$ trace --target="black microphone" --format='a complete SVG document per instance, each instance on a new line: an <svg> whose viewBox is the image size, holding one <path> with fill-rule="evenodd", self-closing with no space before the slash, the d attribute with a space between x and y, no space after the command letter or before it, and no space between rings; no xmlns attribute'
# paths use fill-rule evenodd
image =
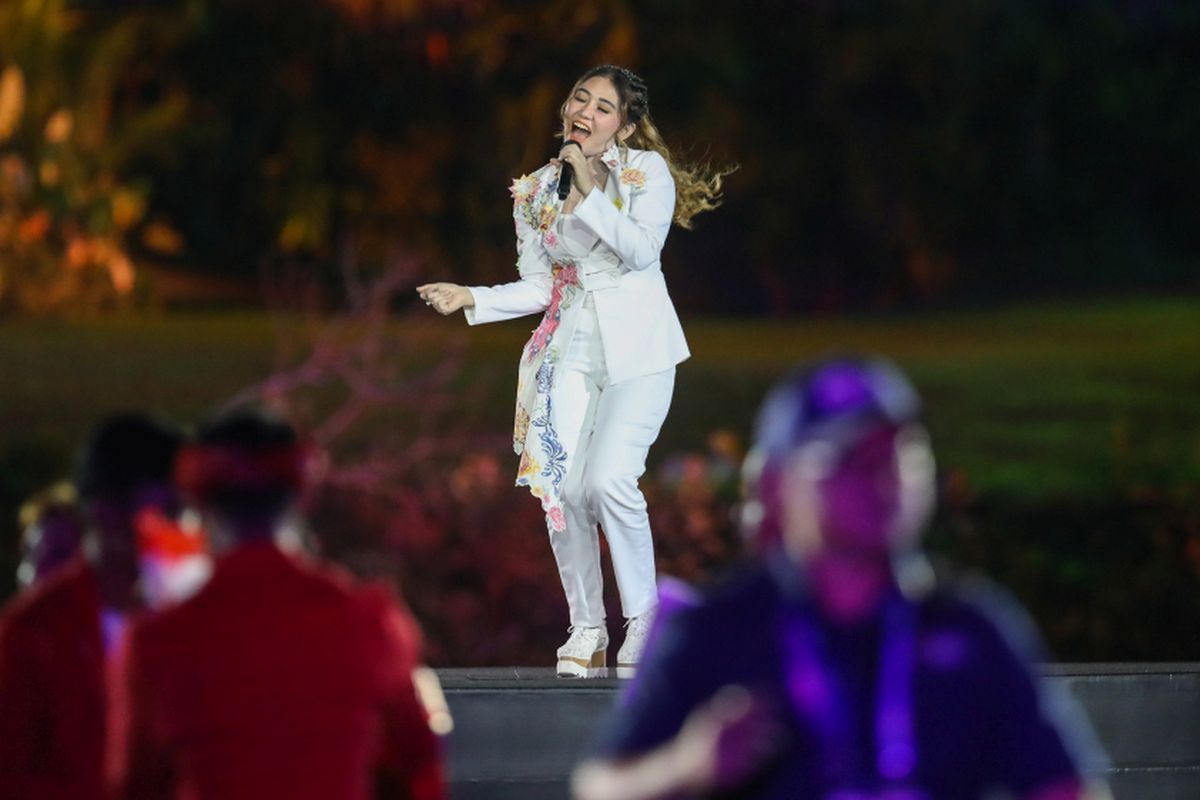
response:
<svg viewBox="0 0 1200 800"><path fill-rule="evenodd" d="M557 191L558 197L560 201L565 201L569 194L573 178L573 166L564 160L561 165L560 176ZM564 146L571 144L581 147L580 143L572 139L569 139L564 142Z"/></svg>

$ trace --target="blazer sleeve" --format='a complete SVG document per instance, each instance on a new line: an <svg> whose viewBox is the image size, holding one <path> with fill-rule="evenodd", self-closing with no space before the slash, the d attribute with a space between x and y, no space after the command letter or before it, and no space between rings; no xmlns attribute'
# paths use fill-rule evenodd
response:
<svg viewBox="0 0 1200 800"><path fill-rule="evenodd" d="M676 199L675 184L666 162L660 154L649 150L644 160L645 185L631 194L627 215L613 205L603 191L596 187L575 207L575 216L586 224L631 270L643 270L658 264L673 217ZM619 175L612 175L609 180L619 179Z"/></svg>
<svg viewBox="0 0 1200 800"><path fill-rule="evenodd" d="M468 323L474 325L511 319L542 311L549 305L552 285L552 265L538 234L524 218L519 207L515 202L514 211L518 256L517 265L519 280L489 287L479 286L468 287L474 300L474 306L463 309Z"/></svg>

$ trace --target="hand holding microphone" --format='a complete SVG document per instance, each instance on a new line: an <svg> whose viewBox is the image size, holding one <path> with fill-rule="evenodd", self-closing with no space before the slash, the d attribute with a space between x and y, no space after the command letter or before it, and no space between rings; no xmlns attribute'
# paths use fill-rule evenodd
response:
<svg viewBox="0 0 1200 800"><path fill-rule="evenodd" d="M560 200L565 200L569 194L573 182L582 194L586 196L594 186L594 181L585 155L579 142L573 139L567 139L564 143L559 155L561 166L560 176L557 191Z"/></svg>

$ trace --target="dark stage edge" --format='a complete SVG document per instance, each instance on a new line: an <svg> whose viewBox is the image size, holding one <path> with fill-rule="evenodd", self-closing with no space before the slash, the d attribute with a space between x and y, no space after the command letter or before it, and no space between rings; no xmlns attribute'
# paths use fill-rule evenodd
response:
<svg viewBox="0 0 1200 800"><path fill-rule="evenodd" d="M568 797L567 775L596 728L613 705L625 681L558 679L551 668L512 667L504 668L438 670L456 726L447 743L448 769L452 800L562 800ZM1110 758L1108 773L1116 800L1197 800L1200 796L1200 663L1053 664L1042 667L1043 680L1065 686L1082 704Z"/></svg>

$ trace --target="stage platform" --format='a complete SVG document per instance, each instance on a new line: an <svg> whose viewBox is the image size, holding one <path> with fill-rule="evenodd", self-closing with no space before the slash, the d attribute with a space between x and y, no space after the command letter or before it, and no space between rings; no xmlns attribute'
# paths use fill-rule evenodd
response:
<svg viewBox="0 0 1200 800"><path fill-rule="evenodd" d="M614 680L559 680L549 668L446 669L438 671L456 726L447 746L452 800L562 800L568 796L566 776L599 721L612 706L624 682ZM1043 667L1043 680L1064 683L1084 706L1110 759L1109 777L1117 800L1200 800L1200 664L1056 664Z"/></svg>

